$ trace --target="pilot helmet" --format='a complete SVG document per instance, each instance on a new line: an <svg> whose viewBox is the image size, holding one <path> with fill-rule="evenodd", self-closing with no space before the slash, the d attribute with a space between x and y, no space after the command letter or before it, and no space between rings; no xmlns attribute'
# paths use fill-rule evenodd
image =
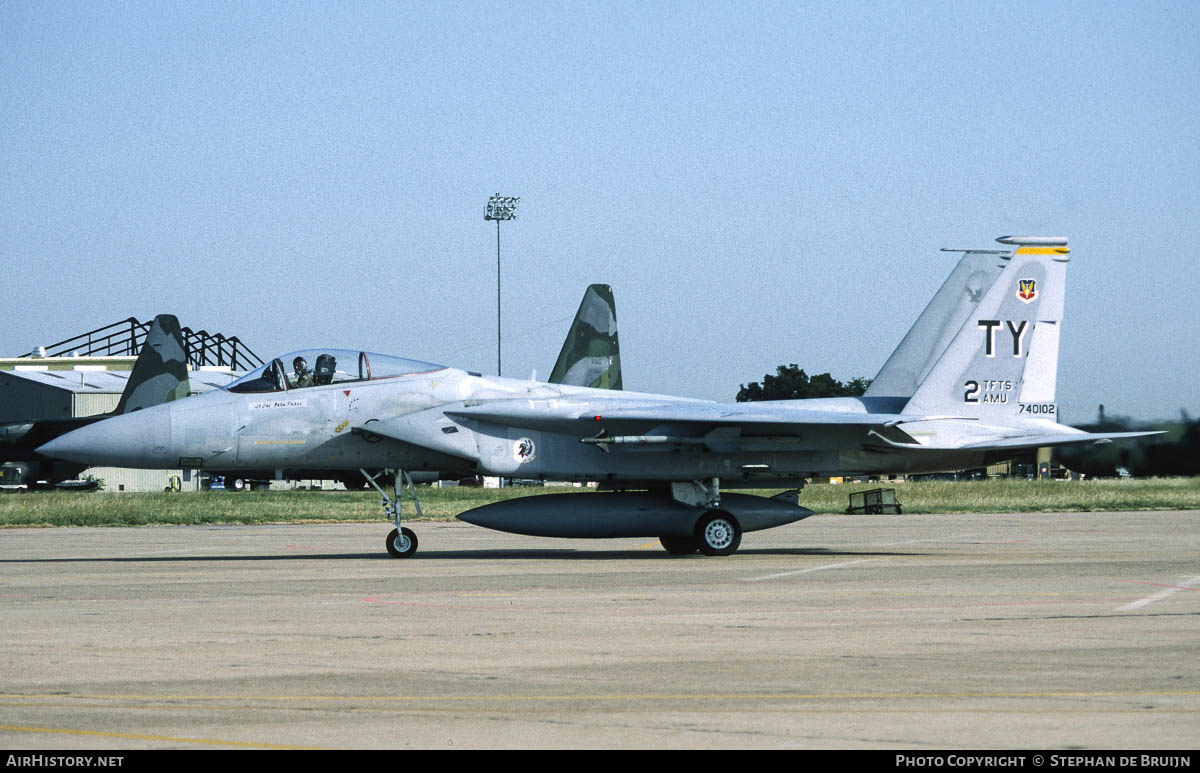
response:
<svg viewBox="0 0 1200 773"><path fill-rule="evenodd" d="M336 359L331 355L326 353L318 356L316 360L314 375L315 379L318 384L327 384L331 383L336 367Z"/></svg>

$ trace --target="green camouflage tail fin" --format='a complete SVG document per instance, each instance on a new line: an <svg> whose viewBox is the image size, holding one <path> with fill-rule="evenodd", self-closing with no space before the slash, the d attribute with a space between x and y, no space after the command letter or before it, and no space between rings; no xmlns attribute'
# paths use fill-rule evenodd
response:
<svg viewBox="0 0 1200 773"><path fill-rule="evenodd" d="M1017 246L1007 267L967 318L902 412L929 415L948 415L1002 423L1018 417L1057 420L1055 398L1060 330L1064 311L1066 265L1070 258L1065 237L1002 237L997 241Z"/></svg>
<svg viewBox="0 0 1200 773"><path fill-rule="evenodd" d="M865 397L898 397L911 398L968 317L973 312L1012 256L1008 250L942 250L946 252L963 252L962 258L865 391Z"/></svg>
<svg viewBox="0 0 1200 773"><path fill-rule="evenodd" d="M594 283L587 288L549 379L550 383L618 390L622 389L621 370L614 297L610 286Z"/></svg>
<svg viewBox="0 0 1200 773"><path fill-rule="evenodd" d="M186 351L179 321L174 315L163 315L155 316L114 414L127 413L184 397L189 394L189 386Z"/></svg>

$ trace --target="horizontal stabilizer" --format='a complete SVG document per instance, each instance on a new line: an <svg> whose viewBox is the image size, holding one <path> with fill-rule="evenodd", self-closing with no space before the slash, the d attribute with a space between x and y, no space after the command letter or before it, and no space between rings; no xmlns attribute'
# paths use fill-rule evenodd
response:
<svg viewBox="0 0 1200 773"><path fill-rule="evenodd" d="M979 449L1003 449L1088 444L1103 444L1110 443L1115 440L1163 434L1160 430L1146 432L1102 433L1085 433L1081 435L1067 434L1051 434L1036 436L1012 438L999 441L986 441L967 445L962 448L974 450Z"/></svg>
<svg viewBox="0 0 1200 773"><path fill-rule="evenodd" d="M1115 440L1164 434L1161 430L1141 432L1099 433L1058 433L997 438L958 445L944 445L897 442L873 431L873 437L894 448L935 451L964 450L1012 450L1056 446L1110 443Z"/></svg>

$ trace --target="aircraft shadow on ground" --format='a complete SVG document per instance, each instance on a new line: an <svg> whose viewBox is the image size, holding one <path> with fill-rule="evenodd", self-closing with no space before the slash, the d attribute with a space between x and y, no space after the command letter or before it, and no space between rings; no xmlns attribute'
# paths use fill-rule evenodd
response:
<svg viewBox="0 0 1200 773"><path fill-rule="evenodd" d="M260 555L216 555L69 557L20 559L16 558L0 559L0 564L111 563L156 563L290 561L377 560L393 561L399 566L409 561L466 559L606 561L619 560L663 561L709 560L737 561L737 556L782 556L843 558L848 557L907 557L925 555L920 553L887 551L833 550L821 548L740 549L737 554L721 559L694 554L681 556L653 550L587 550L534 548L526 549L434 550L423 551L408 559L395 559L383 552L347 553L307 553Z"/></svg>

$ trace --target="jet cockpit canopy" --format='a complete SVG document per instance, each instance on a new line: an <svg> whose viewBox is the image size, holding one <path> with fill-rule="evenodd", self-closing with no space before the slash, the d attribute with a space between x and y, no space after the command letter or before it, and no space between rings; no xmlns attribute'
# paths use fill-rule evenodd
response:
<svg viewBox="0 0 1200 773"><path fill-rule="evenodd" d="M226 387L230 392L280 392L316 386L375 380L444 369L444 366L410 359L361 351L334 349L311 349L294 352L275 359L249 372Z"/></svg>

